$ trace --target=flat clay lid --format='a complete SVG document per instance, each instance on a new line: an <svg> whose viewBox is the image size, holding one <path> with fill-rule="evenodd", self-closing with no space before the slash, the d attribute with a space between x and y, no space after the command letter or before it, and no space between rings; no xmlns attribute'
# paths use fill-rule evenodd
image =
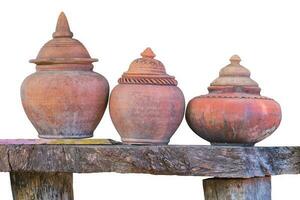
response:
<svg viewBox="0 0 300 200"><path fill-rule="evenodd" d="M39 65L62 64L90 64L99 60L91 58L87 50L81 42L73 38L73 34L70 29L68 21L64 13L62 11L58 19L55 32L53 34L53 39L47 42L41 49L36 59L29 60L30 62Z"/></svg>
<svg viewBox="0 0 300 200"><path fill-rule="evenodd" d="M211 86L243 86L254 87L258 87L258 85L255 81L250 78L251 73L248 69L241 65L240 66L241 58L237 55L233 55L230 59L230 64L221 69L219 73L219 77L213 81L210 85Z"/></svg>
<svg viewBox="0 0 300 200"><path fill-rule="evenodd" d="M177 85L177 81L176 81L174 76L171 76L167 74L164 66L162 62L153 58L157 55L155 55L151 48L147 47L141 54L142 57L135 60L131 63L127 72L123 73L122 77L117 81L121 84L142 84L163 85Z"/></svg>

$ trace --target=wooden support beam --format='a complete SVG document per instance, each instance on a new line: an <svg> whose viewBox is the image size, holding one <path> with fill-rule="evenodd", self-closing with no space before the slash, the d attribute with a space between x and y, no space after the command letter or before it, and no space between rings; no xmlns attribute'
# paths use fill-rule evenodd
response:
<svg viewBox="0 0 300 200"><path fill-rule="evenodd" d="M80 141L74 140L71 144L63 140L54 142L42 140L0 140L0 172L58 172L81 173L111 172L126 173L143 173L159 175L205 176L221 178L243 178L260 177L283 174L300 174L300 147L243 147L221 146L185 145L153 145L148 146L122 145L109 142L102 144L96 140L88 140Z"/></svg>
<svg viewBox="0 0 300 200"><path fill-rule="evenodd" d="M13 198L15 200L73 200L73 188L72 186L73 182L73 178L72 173L63 173L49 172L45 173L37 172L11 172L10 175L11 183Z"/></svg>
<svg viewBox="0 0 300 200"><path fill-rule="evenodd" d="M248 178L244 179L240 178L236 179L232 178L212 178L203 180L203 185L205 197L205 200L271 200L271 177L259 177L257 178Z"/></svg>

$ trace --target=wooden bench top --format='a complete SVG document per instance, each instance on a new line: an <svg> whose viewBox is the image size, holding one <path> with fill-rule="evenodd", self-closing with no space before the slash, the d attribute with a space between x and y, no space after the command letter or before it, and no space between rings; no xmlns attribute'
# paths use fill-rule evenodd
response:
<svg viewBox="0 0 300 200"><path fill-rule="evenodd" d="M31 139L29 140L0 140L0 172L62 172L83 173L106 172L129 173L143 173L159 175L205 176L233 178L239 178L260 177L268 175L293 174L300 174L300 147L293 146L287 147L246 147L195 145L155 145L151 146L139 145L123 145L112 140L94 139L72 140L55 140Z"/></svg>

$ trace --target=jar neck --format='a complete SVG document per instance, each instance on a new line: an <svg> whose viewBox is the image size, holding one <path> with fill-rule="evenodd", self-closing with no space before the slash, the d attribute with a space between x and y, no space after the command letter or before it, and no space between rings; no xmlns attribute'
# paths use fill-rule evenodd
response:
<svg viewBox="0 0 300 200"><path fill-rule="evenodd" d="M245 93L249 94L260 95L260 93L261 89L259 87L255 86L209 86L208 89L209 93L217 94L222 93Z"/></svg>

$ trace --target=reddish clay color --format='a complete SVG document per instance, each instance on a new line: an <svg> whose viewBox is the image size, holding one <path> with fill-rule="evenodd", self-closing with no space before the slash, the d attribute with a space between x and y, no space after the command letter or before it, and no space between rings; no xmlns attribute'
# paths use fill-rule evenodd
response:
<svg viewBox="0 0 300 200"><path fill-rule="evenodd" d="M231 63L225 67L220 72L220 77L215 80L208 89L210 94L194 97L188 104L186 112L186 120L193 131L202 138L214 144L247 145L251 146L269 136L276 130L280 123L281 119L281 109L279 104L272 99L260 95L260 89L257 83L250 78L250 72L244 67L240 65L240 58L235 55L230 58Z"/></svg>
<svg viewBox="0 0 300 200"><path fill-rule="evenodd" d="M68 22L64 13L61 13L58 20L56 30L53 34L53 39L46 43L40 51L36 59L29 61L36 64L37 71L25 79L21 88L21 96L24 109L28 117L38 132L40 138L84 138L93 136L93 132L99 123L107 106L109 87L107 80L101 75L92 71L93 67L92 63L98 59L92 59L84 46L77 40L72 38L73 35L69 28Z"/></svg>
<svg viewBox="0 0 300 200"><path fill-rule="evenodd" d="M155 55L149 47L141 54L143 58L138 58L132 62L127 73L126 71L119 80L119 84L113 90L111 94L109 107L112 121L120 135L123 142L129 144L167 144L179 126L183 118L184 114L185 103L183 94L177 86L177 82L174 77L167 74L166 73L164 65L159 61L154 59Z"/></svg>

